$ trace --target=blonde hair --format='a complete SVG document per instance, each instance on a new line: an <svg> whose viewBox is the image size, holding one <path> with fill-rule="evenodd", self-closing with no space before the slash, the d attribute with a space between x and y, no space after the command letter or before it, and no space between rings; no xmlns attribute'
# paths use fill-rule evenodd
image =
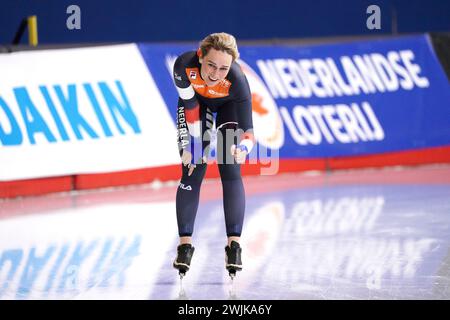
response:
<svg viewBox="0 0 450 320"><path fill-rule="evenodd" d="M200 48L202 57L206 56L210 49L213 48L217 50L225 52L231 55L234 61L239 58L239 54L235 37L230 34L222 32L223 33L214 33L209 35L200 42Z"/></svg>

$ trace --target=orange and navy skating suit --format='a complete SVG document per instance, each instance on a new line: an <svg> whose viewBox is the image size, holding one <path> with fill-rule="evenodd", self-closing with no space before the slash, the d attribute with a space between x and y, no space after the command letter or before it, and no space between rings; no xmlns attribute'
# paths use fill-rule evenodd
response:
<svg viewBox="0 0 450 320"><path fill-rule="evenodd" d="M179 95L177 114L178 141L180 153L188 149L193 155L192 163L197 164L192 174L188 176L188 166L182 166L182 178L177 192L176 203L178 230L180 236L192 236L196 214L199 202L200 187L206 171L207 164L204 160L204 156L209 145L208 132L213 127L214 117L217 136L216 156L223 189L223 201L227 236L241 236L245 207L245 193L242 181L240 165L235 162L229 147L234 144L240 148L249 152L254 145L253 131L251 94L248 82L239 65L233 62L225 79L212 87L208 87L202 78L200 72L201 66L197 52L191 51L179 56L174 64L173 79ZM230 138L226 131L231 131L237 133Z"/></svg>

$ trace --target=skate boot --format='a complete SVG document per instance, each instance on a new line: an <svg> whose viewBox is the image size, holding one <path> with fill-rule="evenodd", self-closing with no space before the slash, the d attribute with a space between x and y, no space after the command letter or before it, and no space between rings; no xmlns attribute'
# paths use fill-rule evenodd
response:
<svg viewBox="0 0 450 320"><path fill-rule="evenodd" d="M235 276L237 271L241 271L242 269L242 265L241 256L242 250L238 242L234 241L232 241L230 245L225 247L225 251L226 253L225 257L226 267L232 280L233 280Z"/></svg>
<svg viewBox="0 0 450 320"><path fill-rule="evenodd" d="M195 248L190 244L182 244L177 247L177 256L173 263L173 267L179 271L180 278L182 278L186 273L189 270L191 261Z"/></svg>

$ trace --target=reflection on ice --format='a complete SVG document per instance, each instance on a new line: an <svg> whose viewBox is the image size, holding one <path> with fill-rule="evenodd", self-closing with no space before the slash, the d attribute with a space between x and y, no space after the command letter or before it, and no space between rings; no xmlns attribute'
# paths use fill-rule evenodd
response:
<svg viewBox="0 0 450 320"><path fill-rule="evenodd" d="M311 186L296 187L297 181L281 190L250 191L261 190L259 181L247 183L248 197L242 245L244 269L238 274L232 288L224 262L225 230L220 192L211 193L200 205L193 238L196 249L191 266L181 286L177 271L172 266L177 240L173 187L160 191L130 189L84 194L68 194L59 197L55 206L54 197L47 197L50 209L45 209L45 198L21 199L0 202L0 299L412 299L450 299L450 220L449 183L392 184L370 183L365 184L356 177L353 183L315 183ZM273 185L282 183L275 179L290 179L281 177L271 177Z"/></svg>

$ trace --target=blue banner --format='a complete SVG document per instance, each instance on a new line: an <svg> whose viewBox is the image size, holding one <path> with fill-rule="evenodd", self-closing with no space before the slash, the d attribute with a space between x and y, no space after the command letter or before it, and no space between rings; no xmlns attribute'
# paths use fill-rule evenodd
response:
<svg viewBox="0 0 450 320"><path fill-rule="evenodd" d="M240 46L240 64L249 81L252 92L253 121L259 146L278 151L281 158L320 158L372 154L450 145L450 92L449 82L435 54L427 35L388 39L321 45ZM139 48L174 120L176 115L177 94L171 76L171 69L177 56L184 52L197 49L195 45L139 44Z"/></svg>

